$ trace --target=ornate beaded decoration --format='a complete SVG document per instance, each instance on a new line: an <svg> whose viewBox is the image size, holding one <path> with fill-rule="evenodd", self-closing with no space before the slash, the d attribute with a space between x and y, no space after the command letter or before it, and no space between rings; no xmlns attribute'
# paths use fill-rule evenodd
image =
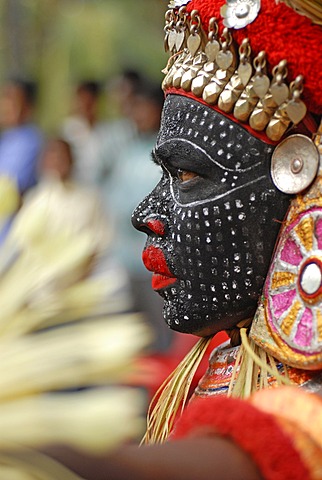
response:
<svg viewBox="0 0 322 480"><path fill-rule="evenodd" d="M256 343L261 345L278 359L298 368L316 369L322 367L322 192L321 159L319 175L311 186L305 193L294 198L280 236L264 288L264 295L254 320L250 335ZM315 140L317 151L321 153L321 126Z"/></svg>
<svg viewBox="0 0 322 480"><path fill-rule="evenodd" d="M288 128L301 122L306 114L308 108L300 98L303 88L303 78L300 74L288 86L286 82L287 70L287 61L283 60L273 69L271 79L266 73L266 55L263 50L252 60L250 41L246 37L236 50L231 35L227 27L219 36L217 23L215 18L210 19L208 33L203 30L198 12L194 9L189 16L184 5L179 8L176 1L166 13L165 38L165 49L172 55L164 72L163 90L167 91L172 88L181 89L201 99L207 104L214 106L226 114L230 114L240 122L248 124L253 131L265 133L271 141L276 142L280 140ZM259 7L259 2L249 1L245 4L252 13L248 23L256 17ZM226 7L224 24L240 28L244 25L232 25L232 19ZM241 2L237 3L239 9L243 10Z"/></svg>
<svg viewBox="0 0 322 480"><path fill-rule="evenodd" d="M280 336L291 346L300 351L311 353L315 353L322 350L322 310L321 306L322 288L322 214L321 209L313 209L299 216L288 228L283 237L283 241L276 256L274 268L270 275L265 289L271 293L267 296L269 303L267 307L268 320L272 328L277 330Z"/></svg>

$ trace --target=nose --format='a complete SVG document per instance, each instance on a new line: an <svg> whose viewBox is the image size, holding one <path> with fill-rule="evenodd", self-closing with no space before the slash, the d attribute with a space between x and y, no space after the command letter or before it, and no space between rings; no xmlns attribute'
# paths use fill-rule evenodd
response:
<svg viewBox="0 0 322 480"><path fill-rule="evenodd" d="M148 235L164 236L166 232L166 226L167 224L165 215L158 212L154 205L157 205L154 198L150 195L143 200L134 211L132 215L132 224L136 229L145 233Z"/></svg>

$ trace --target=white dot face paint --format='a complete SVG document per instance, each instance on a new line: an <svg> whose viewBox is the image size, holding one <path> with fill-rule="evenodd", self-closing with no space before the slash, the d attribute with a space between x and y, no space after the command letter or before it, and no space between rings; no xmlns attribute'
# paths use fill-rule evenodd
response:
<svg viewBox="0 0 322 480"><path fill-rule="evenodd" d="M162 252L171 275L177 279L175 284L157 290L164 299L164 317L170 327L182 332L206 335L232 326L254 313L261 292L280 225L289 204L289 198L274 187L270 177L270 165L271 147L253 137L244 129L210 108L182 96L171 95L166 98L161 127L154 154L156 161L163 168L163 177L151 194L138 206L133 216L133 224L148 234L146 250L152 247ZM164 235L159 235L147 226L150 218L164 222ZM158 262L156 257L151 263L158 269ZM228 179L225 183L220 182L222 178Z"/></svg>

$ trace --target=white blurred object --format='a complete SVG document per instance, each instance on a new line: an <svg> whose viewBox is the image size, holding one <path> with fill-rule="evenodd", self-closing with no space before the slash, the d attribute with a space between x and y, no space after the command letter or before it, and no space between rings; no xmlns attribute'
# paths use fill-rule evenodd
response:
<svg viewBox="0 0 322 480"><path fill-rule="evenodd" d="M63 467L34 453L29 463L19 457L20 448L38 447L48 443L67 444L91 453L101 453L141 434L143 426L140 417L145 399L139 391L119 385L133 369L135 357L151 342L150 333L137 315L120 315L124 308L119 290L121 282L112 268L100 274L94 274L97 259L107 251L110 238L97 210L95 201L88 201L77 194L72 199L61 184L53 182L50 187L34 194L19 212L4 246L0 251L0 293L1 303L0 326L0 475L6 471L6 479L23 480L28 479L77 478L73 473L66 476L58 473ZM8 450L12 453L7 466L4 452ZM84 391L73 391L80 386L90 387Z"/></svg>

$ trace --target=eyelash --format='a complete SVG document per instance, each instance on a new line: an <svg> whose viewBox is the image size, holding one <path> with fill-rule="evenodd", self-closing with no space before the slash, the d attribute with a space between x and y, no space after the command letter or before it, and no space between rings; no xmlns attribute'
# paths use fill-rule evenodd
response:
<svg viewBox="0 0 322 480"><path fill-rule="evenodd" d="M183 185L187 184L192 180L201 176L190 170L182 169L175 167L170 164L166 167L164 166L162 162L160 162L161 167L165 173L168 172L174 179L178 181L179 185ZM190 178L182 178L182 176L187 176Z"/></svg>

